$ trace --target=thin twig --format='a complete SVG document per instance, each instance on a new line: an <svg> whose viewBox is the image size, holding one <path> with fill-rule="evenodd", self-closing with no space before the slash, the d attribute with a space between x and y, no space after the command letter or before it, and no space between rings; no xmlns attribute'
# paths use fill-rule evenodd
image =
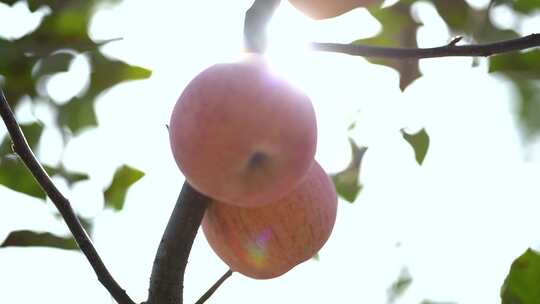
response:
<svg viewBox="0 0 540 304"><path fill-rule="evenodd" d="M211 203L211 199L197 191L185 182L161 240L156 254L150 279L149 296L146 304L183 304L183 287L184 275L190 251L207 206Z"/></svg>
<svg viewBox="0 0 540 304"><path fill-rule="evenodd" d="M21 159L40 186L43 189L59 211L75 239L79 247L90 263L96 274L98 279L109 292L114 299L120 304L136 304L119 285L114 279L107 269L73 210L70 203L62 194L53 183L42 166L38 161L30 148L24 135L5 97L2 89L0 87L0 114L7 128L9 134L13 143L13 150Z"/></svg>
<svg viewBox="0 0 540 304"><path fill-rule="evenodd" d="M460 42L463 38L463 36L458 36L454 37L449 43L448 46L456 46L458 42Z"/></svg>
<svg viewBox="0 0 540 304"><path fill-rule="evenodd" d="M459 56L482 56L486 57L491 55L526 49L540 46L540 34L537 33L519 38L491 43L486 44L466 45L455 45L459 40L455 39L445 46L430 48L400 48L382 47L352 44L324 43L312 43L313 50L319 51L343 53L355 56L402 59L417 58L415 59L426 58L446 57Z"/></svg>
<svg viewBox="0 0 540 304"><path fill-rule="evenodd" d="M231 276L233 272L229 269L226 273L219 278L201 297L195 304L201 304L205 303L224 282Z"/></svg>

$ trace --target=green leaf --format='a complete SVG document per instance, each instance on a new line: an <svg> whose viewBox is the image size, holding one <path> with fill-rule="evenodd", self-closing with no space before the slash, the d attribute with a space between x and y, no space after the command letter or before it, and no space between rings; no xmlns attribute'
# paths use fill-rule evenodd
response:
<svg viewBox="0 0 540 304"><path fill-rule="evenodd" d="M536 0L514 0L513 2L513 6L514 10L524 13L528 14L533 13L536 11L540 10L540 1Z"/></svg>
<svg viewBox="0 0 540 304"><path fill-rule="evenodd" d="M122 209L124 205L125 198L128 188L144 176L143 172L129 166L125 165L117 169L115 173L112 181L110 185L104 192L105 206L114 210L118 211Z"/></svg>
<svg viewBox="0 0 540 304"><path fill-rule="evenodd" d="M351 203L355 201L362 187L359 181L359 176L361 161L367 149L368 148L363 147L359 147L350 139L350 144L352 152L352 157L351 161L346 169L338 173L331 176L338 194L339 195L346 200Z"/></svg>
<svg viewBox="0 0 540 304"><path fill-rule="evenodd" d="M45 199L46 195L24 164L11 149L11 140L7 135L0 145L0 184L18 192L24 193L28 195L42 199ZM76 182L88 179L88 175L84 173L67 171L63 166L55 167L44 165L44 169L52 176L56 175L61 176L67 181L69 186ZM22 131L26 138L28 143L32 150L36 149L43 131L43 126L37 122L20 125Z"/></svg>
<svg viewBox="0 0 540 304"><path fill-rule="evenodd" d="M18 40L17 42L19 46L25 53L29 53L37 57L45 57L59 50L72 49L81 52L92 51L97 49L97 44L89 37L88 28L92 15L94 1L45 1L48 2L57 2L55 3L46 3L46 5L51 6L51 13L45 16L37 29ZM37 3L32 6L36 7Z"/></svg>
<svg viewBox="0 0 540 304"><path fill-rule="evenodd" d="M98 52L90 52L90 60L92 64L92 71L90 89L92 95L97 95L98 92L101 92L115 85L125 81L146 79L152 75L150 70L128 64L122 61L109 58Z"/></svg>
<svg viewBox="0 0 540 304"><path fill-rule="evenodd" d="M15 191L19 192L42 199L45 199L45 194L24 164L12 150L11 147L11 140L7 135L0 145L0 184L5 186ZM37 122L25 124L20 126L22 131L26 138L28 143L33 150L37 147L43 131L43 126Z"/></svg>
<svg viewBox="0 0 540 304"><path fill-rule="evenodd" d="M35 150L40 139L43 131L43 125L38 122L32 122L34 123L22 124L21 123L20 127L31 149ZM6 136L0 145L0 157L7 156L5 155L13 153L11 146L12 142L9 136Z"/></svg>
<svg viewBox="0 0 540 304"><path fill-rule="evenodd" d="M428 150L430 141L429 136L425 129L423 129L418 132L414 134L407 134L402 128L401 132L404 139L410 144L414 151L416 160L420 166L424 160Z"/></svg>
<svg viewBox="0 0 540 304"><path fill-rule="evenodd" d="M540 303L540 253L536 252L529 248L526 252L516 259L512 264L508 275L505 280L501 289L501 294L502 304L536 304Z"/></svg>
<svg viewBox="0 0 540 304"><path fill-rule="evenodd" d="M393 303L404 294L409 287L412 283L412 279L407 268L403 268L395 282L393 282L387 291L387 297L388 299L387 303Z"/></svg>
<svg viewBox="0 0 540 304"><path fill-rule="evenodd" d="M521 125L523 129L525 137L528 139L533 139L535 135L540 134L540 85L531 81L523 79L519 80L513 80L517 90L519 98L515 99L518 104L518 113Z"/></svg>
<svg viewBox="0 0 540 304"><path fill-rule="evenodd" d="M89 236L91 239L91 237L93 230L93 223L92 218L87 218L80 215L77 215L77 217L79 221ZM61 214L57 212L52 215L57 219L63 221L63 218Z"/></svg>
<svg viewBox="0 0 540 304"><path fill-rule="evenodd" d="M82 98L76 97L58 108L57 124L68 127L71 132L75 134L79 133L86 128L97 126L97 120L94 108L95 98Z"/></svg>
<svg viewBox="0 0 540 304"><path fill-rule="evenodd" d="M473 10L465 0L430 0L443 20L445 21L449 28L456 32L464 33L469 31L471 24L469 24L473 14Z"/></svg>
<svg viewBox="0 0 540 304"><path fill-rule="evenodd" d="M30 172L19 158L12 154L4 157L0 158L0 184L5 186L15 191L23 193L37 198L44 199L46 197L45 193L34 179Z"/></svg>
<svg viewBox="0 0 540 304"><path fill-rule="evenodd" d="M535 136L540 133L540 81L540 50L533 50L521 53L511 53L491 57L489 63L489 72L493 72L500 73L508 78L514 84L516 95L515 100L519 121L526 139L534 139Z"/></svg>
<svg viewBox="0 0 540 304"><path fill-rule="evenodd" d="M58 108L58 112L57 123L61 126L66 126L72 133L76 134L80 133L84 129L97 126L97 120L94 108L94 104L97 97L106 90L120 83L127 81L144 79L150 77L151 73L149 70L139 67L130 65L122 61L110 59L98 52L91 52L89 56L92 67L92 72L90 76L90 82L88 90L83 96L73 98L72 100Z"/></svg>
<svg viewBox="0 0 540 304"><path fill-rule="evenodd" d="M51 247L72 250L79 249L75 241L72 237L63 237L57 236L47 232L44 233L26 230L18 230L10 233L6 239L0 246L1 247L28 247L32 246L47 247Z"/></svg>
<svg viewBox="0 0 540 304"><path fill-rule="evenodd" d="M32 77L32 70L37 60L37 59L27 54L21 50L18 41L9 41L0 38L0 75L5 76L3 86L4 92L10 106L15 110L17 105L23 96L27 95L28 96L33 97L37 96L34 79Z"/></svg>
<svg viewBox="0 0 540 304"><path fill-rule="evenodd" d="M411 4L406 1L400 1L393 5L380 9L371 9L370 12L382 25L382 29L380 33L372 38L357 40L352 44L366 44L376 46L417 48L417 29L421 24L415 21L411 15ZM399 85L402 91L415 80L421 76L417 59L403 60L380 58L367 58L371 62L377 64L388 66L398 71L400 75L400 83Z"/></svg>
<svg viewBox="0 0 540 304"><path fill-rule="evenodd" d="M492 23L490 16L491 7L477 9L470 6L466 0L429 0L435 7L438 13L452 32L452 35L464 35L471 39L475 42L484 43L509 39L519 37L518 33L512 30L500 29Z"/></svg>
<svg viewBox="0 0 540 304"><path fill-rule="evenodd" d="M37 145L41 137L43 130L43 126L42 124L38 122L33 122L35 123L24 124L20 125L22 131L31 149L33 150L37 148Z"/></svg>
<svg viewBox="0 0 540 304"><path fill-rule="evenodd" d="M540 79L540 49L537 49L522 53L514 52L491 57L489 63L489 72L503 72L511 74L519 74L520 77L524 77L532 79Z"/></svg>
<svg viewBox="0 0 540 304"><path fill-rule="evenodd" d="M10 5L10 6L19 1L20 0L3 0L2 3L9 5Z"/></svg>
<svg viewBox="0 0 540 304"><path fill-rule="evenodd" d="M78 218L81 224L89 236L91 239L92 237L93 227L93 223L92 219L83 217L79 215L77 215Z"/></svg>
<svg viewBox="0 0 540 304"><path fill-rule="evenodd" d="M26 1L28 5L30 11L33 12L37 11L39 8L43 6L42 0L28 0Z"/></svg>
<svg viewBox="0 0 540 304"><path fill-rule="evenodd" d="M75 57L73 53L65 52L59 52L44 58L39 62L36 69L34 73L34 78L38 78L44 75L53 74L55 73L68 71L69 66L73 59Z"/></svg>
<svg viewBox="0 0 540 304"><path fill-rule="evenodd" d="M61 170L59 173L60 177L61 176L67 181L68 185L71 185L77 182L78 182L90 179L89 178L88 174L79 172L73 172Z"/></svg>
<svg viewBox="0 0 540 304"><path fill-rule="evenodd" d="M88 174L79 172L74 172L68 171L62 164L57 167L54 167L46 165L43 166L46 171L51 177L54 176L59 176L63 178L67 182L68 186L72 186L75 183L81 181L88 180L89 178Z"/></svg>

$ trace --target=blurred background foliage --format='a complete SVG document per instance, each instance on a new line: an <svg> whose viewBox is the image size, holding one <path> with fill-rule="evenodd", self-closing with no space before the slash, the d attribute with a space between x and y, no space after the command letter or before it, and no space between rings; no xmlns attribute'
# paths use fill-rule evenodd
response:
<svg viewBox="0 0 540 304"><path fill-rule="evenodd" d="M43 1L25 1L30 11L44 10L47 12L36 29L16 39L0 38L0 81L10 105L15 112L28 99L33 106L45 105L55 118L55 126L61 134L64 145L84 130L99 126L93 107L98 97L112 87L125 81L145 79L151 76L151 71L141 67L131 65L118 59L109 58L101 52L100 47L122 37L111 37L111 41L94 41L89 34L89 28L92 17L98 5L117 3L113 0L77 0L73 1L45 0ZM34 180L25 167L12 151L10 139L5 135L0 145L0 184L19 192L45 200L45 194ZM50 97L44 85L52 76L67 72L75 59L83 56L90 66L89 80L77 94L69 100L59 102ZM77 249L76 245L70 236L57 236L47 233L23 230L12 232L0 246L45 246L66 249ZM118 169L111 182L110 187L104 190L105 208L116 210L122 210L127 188L145 174L134 168L119 164ZM61 161L56 164L44 164L46 171L52 176L61 176L69 186L89 178L85 172L71 172ZM40 141L45 125L39 121L20 125L31 147L35 152L39 144L47 144ZM91 231L92 220L80 217L81 222ZM21 1L1 1L9 6Z"/></svg>
<svg viewBox="0 0 540 304"><path fill-rule="evenodd" d="M0 83L12 108L16 110L28 99L32 106L44 105L54 114L56 127L62 135L64 145L84 130L98 126L94 106L96 99L110 88L125 81L145 79L151 76L151 71L107 56L100 51L100 47L122 37L112 37L105 41L94 41L89 34L89 24L99 4L116 4L116 0L39 0L21 1L0 1L8 6L20 2L26 3L30 11L45 10L46 14L37 28L17 39L0 38ZM382 29L376 36L351 42L355 44L418 48L417 32L421 24L411 8L417 2L431 3L444 21L451 35L464 37L461 43L485 43L519 37L517 29L523 18L538 13L540 9L540 0L492 0L487 7L479 8L464 0L400 0L390 5L369 7L369 13L380 22ZM540 49L534 49L489 57L489 72L499 75L513 86L517 118L522 131L524 143L538 139L540 132ZM540 280L539 254L529 249L512 264L508 277L501 291L502 303L540 303L538 284ZM0 184L19 192L45 200L45 195L12 151L9 139L5 137L0 142ZM68 71L74 59L82 55L90 65L90 77L85 87L72 98L64 102L57 102L51 98L44 87L51 76ZM110 186L104 190L104 207L118 211L122 209L127 189L145 174L141 171L118 163L118 168L111 180ZM340 196L347 201L353 202L359 194L362 188L359 175L361 160L366 148L358 146L351 140L353 156L351 163L344 171L334 175L333 179ZM21 230L12 232L0 246L46 246L67 249L76 249L71 237L56 236L49 233ZM399 86L403 91L414 81L422 76L417 60L368 59L374 64L389 66L400 74ZM413 148L419 166L429 152L429 130L423 129L411 135L403 131L403 137ZM60 176L70 185L89 178L85 172L72 172L60 162L56 164L45 164L45 168L52 176ZM44 125L37 121L21 125L31 147L35 150L39 144ZM405 269L396 282L389 287L389 303L394 302L413 281ZM502 7L513 12L515 23L505 27L497 26L490 17L493 10ZM91 231L92 219L80 218L84 225ZM422 303L444 303L427 300Z"/></svg>
<svg viewBox="0 0 540 304"><path fill-rule="evenodd" d="M516 24L510 26L515 28L519 27L522 17L537 13L540 8L540 0L492 0L486 8L475 8L465 0L402 0L390 6L382 8L376 7L370 9L370 13L381 23L382 29L378 35L370 38L358 40L352 43L386 46L418 47L416 34L420 24L412 13L411 6L418 2L431 2L441 17L445 22L451 34L455 36L463 36L465 43L486 43L519 37L517 31L511 28L501 28L495 25L490 17L494 9L502 7L512 10L516 17ZM519 110L519 119L525 140L531 140L538 136L540 131L540 95L539 78L540 50L535 49L527 51L489 57L490 72L499 74L514 85L516 106ZM403 90L415 80L421 76L417 60L369 59L373 63L385 65L396 69L400 75L400 88Z"/></svg>

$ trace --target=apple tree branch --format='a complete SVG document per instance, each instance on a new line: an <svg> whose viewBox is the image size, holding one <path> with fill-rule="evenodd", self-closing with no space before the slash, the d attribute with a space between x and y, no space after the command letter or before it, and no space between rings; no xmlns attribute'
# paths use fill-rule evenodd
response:
<svg viewBox="0 0 540 304"><path fill-rule="evenodd" d="M376 58L413 59L464 56L481 56L485 57L497 54L520 50L536 47L540 47L540 33L530 34L530 35L514 39L484 44L460 45L456 45L462 37L459 37L453 40L448 44L444 46L429 48L402 48L382 47L366 45L331 43L312 43L311 46L314 50L318 51L342 53L350 55Z"/></svg>
<svg viewBox="0 0 540 304"><path fill-rule="evenodd" d="M189 183L185 182L183 186L158 248L154 262L150 280L149 293L147 304L183 304L183 287L184 275L189 255L195 238L205 212L211 201L211 199L195 190Z"/></svg>
<svg viewBox="0 0 540 304"><path fill-rule="evenodd" d="M83 227L77 217L69 201L58 189L54 184L42 166L37 160L28 143L10 107L2 89L0 87L0 114L7 128L8 132L13 144L12 145L13 150L23 162L40 186L45 192L54 204L62 216L79 247L91 265L97 275L98 279L116 301L120 304L136 304L120 286L112 276L104 264Z"/></svg>

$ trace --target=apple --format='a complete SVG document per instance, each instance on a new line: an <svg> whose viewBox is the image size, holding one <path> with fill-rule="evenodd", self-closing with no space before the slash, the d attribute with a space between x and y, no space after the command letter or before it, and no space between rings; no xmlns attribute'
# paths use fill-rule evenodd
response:
<svg viewBox="0 0 540 304"><path fill-rule="evenodd" d="M211 204L203 217L202 226L205 236L215 253L234 271L256 279L268 279L282 275L297 265L311 258L319 251L329 238L335 222L337 209L337 197L333 183L318 163L314 162L305 179L291 192L281 199L260 207L250 208L240 207L217 201Z"/></svg>
<svg viewBox="0 0 540 304"><path fill-rule="evenodd" d="M170 142L173 154L177 164L189 183L197 190L217 200L245 207L259 206L281 198L293 189L307 173L312 164L316 148L317 132L315 113L311 101L303 92L272 72L265 63L261 55L254 55L239 62L216 64L206 69L198 75L187 85L173 109L169 129Z"/></svg>
<svg viewBox="0 0 540 304"><path fill-rule="evenodd" d="M358 7L365 7L377 3L381 3L383 0L289 0L290 3L296 8L312 18L317 20L330 18L338 16Z"/></svg>

